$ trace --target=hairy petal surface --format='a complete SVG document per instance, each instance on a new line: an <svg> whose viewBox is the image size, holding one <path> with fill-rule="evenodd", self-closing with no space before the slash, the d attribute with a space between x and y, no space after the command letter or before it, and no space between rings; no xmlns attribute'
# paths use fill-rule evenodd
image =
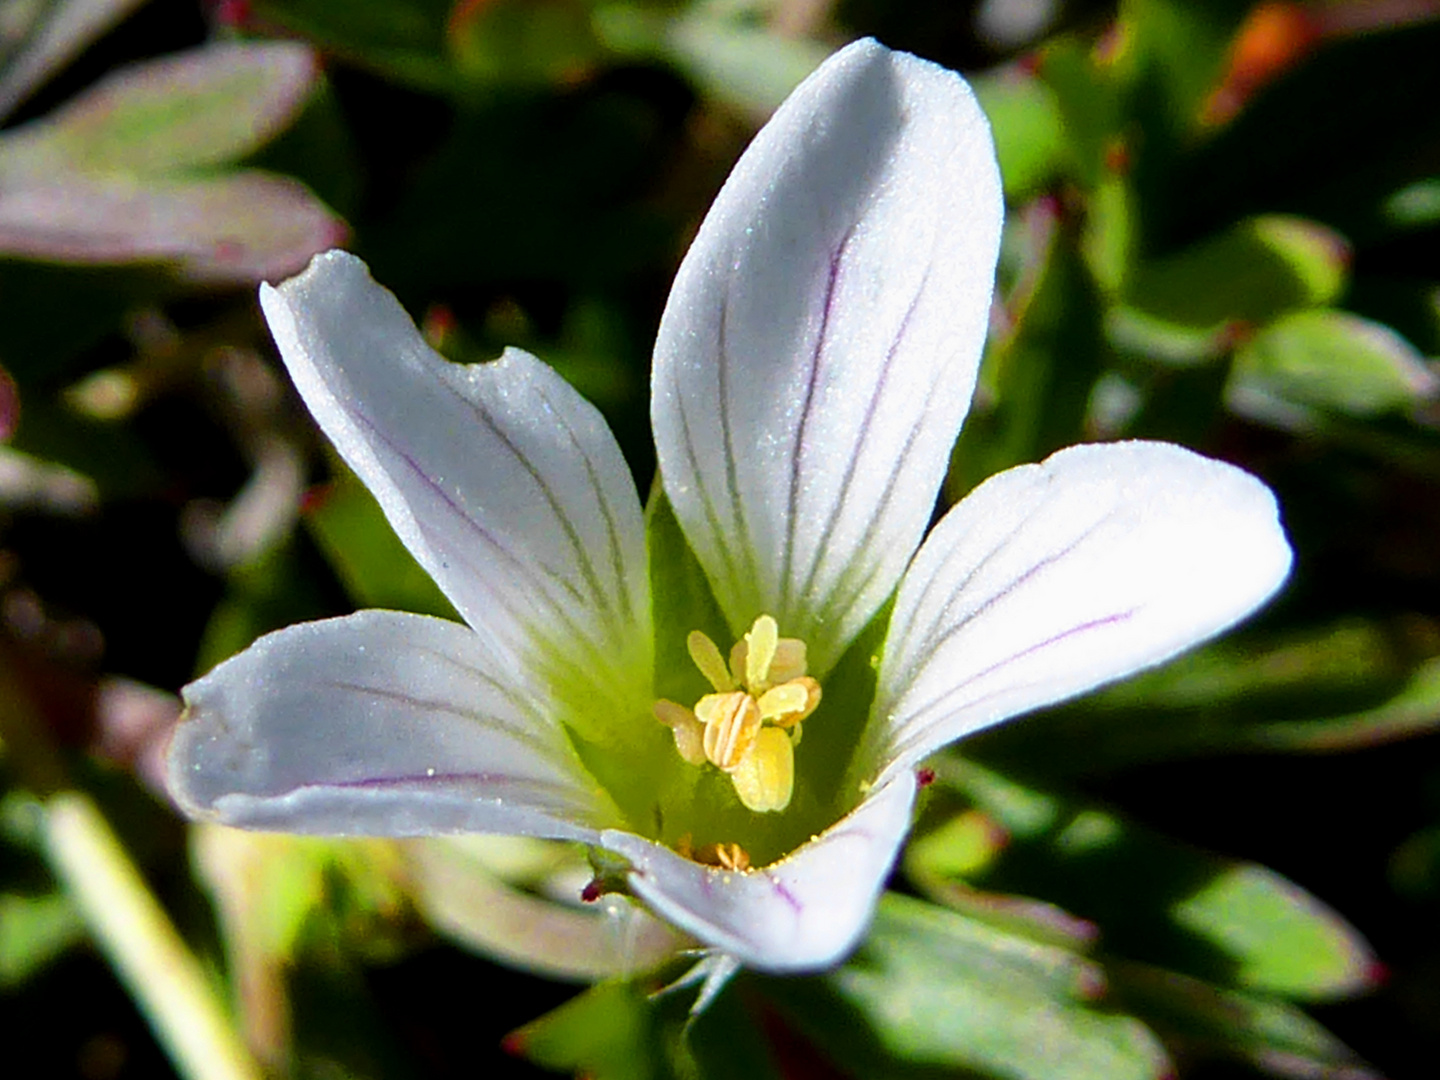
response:
<svg viewBox="0 0 1440 1080"><path fill-rule="evenodd" d="M909 824L915 791L914 777L903 773L871 793L857 809L786 858L759 869L741 873L701 865L631 833L609 830L602 834L601 844L632 862L629 881L632 892L664 919L754 969L777 973L817 970L838 962L854 947L864 930Z"/></svg>
<svg viewBox="0 0 1440 1080"><path fill-rule="evenodd" d="M1154 665L1234 624L1271 596L1287 576L1292 558L1270 490L1248 473L1169 444L1135 442L1071 447L1037 464L1014 468L989 479L953 508L930 535L901 583L888 633L862 769L883 765L882 776L908 767L938 747L981 728Z"/></svg>
<svg viewBox="0 0 1440 1080"><path fill-rule="evenodd" d="M500 832L595 841L598 829L617 820L594 781L581 769L560 727L549 719L545 698L531 692L470 630L456 622L373 609L331 620L299 624L268 635L183 690L187 709L172 739L168 762L170 791L189 815L233 825L286 832L402 836L460 832Z"/></svg>
<svg viewBox="0 0 1440 1080"><path fill-rule="evenodd" d="M807 640L812 668L822 675L892 590L927 526L952 442L967 409L986 328L1002 211L999 180L987 123L962 78L931 64L863 40L837 53L795 91L745 152L714 204L678 273L660 327L654 362L652 416L666 493L737 635L762 611L776 615L784 633Z"/></svg>
<svg viewBox="0 0 1440 1080"><path fill-rule="evenodd" d="M649 692L651 653L648 586L640 505L624 458L599 413L545 364L514 348L494 363L466 366L449 363L428 347L395 297L373 281L363 263L343 251L317 255L305 272L276 288L262 286L260 301L290 374L320 426L380 503L397 534L481 637L522 665L563 660L569 669L557 674L618 691L618 696L644 701Z"/></svg>

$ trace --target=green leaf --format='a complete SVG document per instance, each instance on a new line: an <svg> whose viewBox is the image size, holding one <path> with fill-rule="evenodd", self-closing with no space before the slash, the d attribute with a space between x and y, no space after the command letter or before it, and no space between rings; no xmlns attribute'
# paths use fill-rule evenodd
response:
<svg viewBox="0 0 1440 1080"><path fill-rule="evenodd" d="M1323 225L1298 218L1272 215L1252 218L1177 254L1136 267L1129 281L1124 301L1143 315L1193 331L1213 332L1230 322L1265 323L1289 310L1332 303L1346 285L1348 248L1343 239Z"/></svg>
<svg viewBox="0 0 1440 1080"><path fill-rule="evenodd" d="M0 118L6 116L48 78L74 59L85 47L140 5L144 0L32 0L25 4L11 1L6 4L4 33L0 35Z"/></svg>
<svg viewBox="0 0 1440 1080"><path fill-rule="evenodd" d="M1312 408L1366 419L1410 406L1440 393L1440 381L1410 344L1386 326L1339 310L1315 309L1289 314L1264 329L1237 351L1225 397L1231 410L1291 427L1308 426Z"/></svg>
<svg viewBox="0 0 1440 1080"><path fill-rule="evenodd" d="M318 70L313 52L298 43L274 42L262 44L220 43L123 68L45 118L0 137L0 173L10 184L49 177L57 170L149 176L210 167L250 154L286 126L317 84Z"/></svg>
<svg viewBox="0 0 1440 1080"><path fill-rule="evenodd" d="M298 182L254 169L190 179L160 178L137 180L122 176L58 172L41 181L0 187L0 253L79 264L161 263L170 265L194 281L252 284L265 279L279 279L301 270L312 254L338 244L346 234L345 226Z"/></svg>
<svg viewBox="0 0 1440 1080"><path fill-rule="evenodd" d="M1000 832L993 856L961 880L962 884L1041 898L1098 925L1109 952L1239 989L1274 994L1297 1000L1330 1000L1372 987L1378 967L1368 944L1341 917L1294 884L1265 867L1218 858L1139 827L1114 812L1039 789L952 755L935 761L939 782L961 795ZM937 884L949 876L959 857L928 838L947 835L941 830L915 841L907 863L917 884L939 900L947 896ZM1016 813L1015 808L1043 801L1054 811L1042 830L1033 812Z"/></svg>
<svg viewBox="0 0 1440 1080"><path fill-rule="evenodd" d="M1303 890L1268 868L1251 864L1234 864L1216 871L1211 878L1169 909L1175 923L1205 939L1234 965L1231 977L1237 985L1301 1000L1321 1000L1354 992L1372 984L1378 966L1365 943L1331 911Z"/></svg>
<svg viewBox="0 0 1440 1080"><path fill-rule="evenodd" d="M1173 972L1127 963L1114 963L1108 969L1119 997L1169 1042L1180 1043L1193 1053L1245 1061L1268 1073L1297 1080L1379 1080L1379 1074L1369 1069L1342 1043L1299 1009L1270 998L1223 989Z"/></svg>
<svg viewBox="0 0 1440 1080"><path fill-rule="evenodd" d="M744 22L699 5L691 12L676 18L636 4L618 3L599 6L594 15L596 32L607 46L624 56L661 58L681 69L705 94L762 120L769 116L799 83L823 61L830 49L806 38L781 36L756 23Z"/></svg>
<svg viewBox="0 0 1440 1080"><path fill-rule="evenodd" d="M1163 1050L1142 1023L1114 1011L1104 1000L1104 976L1094 964L1073 952L1007 933L980 922L910 898L888 893L882 900L869 937L854 958L841 969L820 979L767 983L765 989L808 1036L856 1075L895 1077L932 1076L939 1067L1016 1080L1136 1080L1164 1075L1171 1069Z"/></svg>
<svg viewBox="0 0 1440 1080"><path fill-rule="evenodd" d="M654 1018L640 988L628 983L602 983L579 995L553 1011L510 1034L505 1041L506 1048L537 1065L556 1071L584 1074L596 1080L657 1080L664 1075L654 1037Z"/></svg>
<svg viewBox="0 0 1440 1080"><path fill-rule="evenodd" d="M451 92L457 88L457 76L446 50L445 31L454 0L263 0L254 4L256 17L311 40L351 62L379 72L399 82L432 92Z"/></svg>
<svg viewBox="0 0 1440 1080"><path fill-rule="evenodd" d="M491 0L481 4L457 4L447 22L447 40L459 74L464 79L487 84L517 86L574 83L601 59L601 48L592 30L588 5L580 0Z"/></svg>
<svg viewBox="0 0 1440 1080"><path fill-rule="evenodd" d="M303 519L356 605L434 615L459 621L453 607L396 536L375 499L347 469L342 472L307 509Z"/></svg>
<svg viewBox="0 0 1440 1080"><path fill-rule="evenodd" d="M50 892L34 896L11 893L0 894L0 988L13 989L86 937L84 920L63 892Z"/></svg>
<svg viewBox="0 0 1440 1080"><path fill-rule="evenodd" d="M984 389L955 446L945 495L954 502L990 475L1018 464L1036 460L1081 438L1091 392L1101 369L1103 343L1099 297L1080 257L1074 235L1061 223L1035 213L1021 227L1032 227L1042 248L1036 280L1019 284L1008 300L1016 323L1011 335L993 343L985 358L981 379Z"/></svg>
<svg viewBox="0 0 1440 1080"><path fill-rule="evenodd" d="M576 870L583 876L585 863L574 845L551 844L569 858L538 884L550 895L520 889L502 879L482 856L499 841L519 841L531 846L542 843L524 837L434 837L414 842L408 849L412 895L430 924L465 946L504 963L558 980L588 982L649 971L673 956L682 945L676 933L645 910L626 901L580 906ZM567 905L549 897L567 893L573 901Z"/></svg>
<svg viewBox="0 0 1440 1080"><path fill-rule="evenodd" d="M1066 163L1069 151L1062 114L1054 90L1045 82L1016 70L1005 70L996 74L981 76L972 81L972 87L980 104L990 121L1006 197L1011 203L1019 203L1037 192L1056 178Z"/></svg>
<svg viewBox="0 0 1440 1080"><path fill-rule="evenodd" d="M1001 765L1043 765L1047 776L1101 775L1131 765L1235 751L1332 752L1377 745L1440 727L1440 658L1413 659L1430 648L1425 639L1408 638L1402 626L1354 618L1274 635L1217 642L1087 698L1026 721L982 734L966 745L969 752Z"/></svg>

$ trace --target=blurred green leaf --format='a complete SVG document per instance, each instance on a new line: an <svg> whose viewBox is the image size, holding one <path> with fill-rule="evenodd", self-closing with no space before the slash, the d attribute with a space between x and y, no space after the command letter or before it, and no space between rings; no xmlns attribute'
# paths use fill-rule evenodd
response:
<svg viewBox="0 0 1440 1080"><path fill-rule="evenodd" d="M398 539L373 496L348 469L337 468L336 479L313 500L302 517L310 531L358 607L382 608L428 614L459 621L457 613L438 587Z"/></svg>
<svg viewBox="0 0 1440 1080"><path fill-rule="evenodd" d="M1227 990L1175 973L1128 963L1116 963L1108 966L1118 996L1169 1042L1177 1043L1193 1053L1245 1061L1272 1075L1303 1080L1379 1080L1379 1076L1358 1060L1353 1052L1318 1023L1296 1008L1269 998Z"/></svg>
<svg viewBox="0 0 1440 1080"><path fill-rule="evenodd" d="M1139 55L1136 64L1141 70L1134 90L1150 134L1178 139L1198 128L1204 101L1220 81L1231 42L1253 4L1248 0L1210 0L1202 5L1181 0L1124 0L1121 5L1121 33L1126 39L1120 48L1134 49Z"/></svg>
<svg viewBox="0 0 1440 1080"><path fill-rule="evenodd" d="M1062 120L1062 128L1072 149L1072 162L1078 182L1088 189L1096 186L1108 172L1107 157L1121 135L1124 125L1120 92L1113 68L1098 60L1094 50L1078 37L1066 36L1049 41L1039 52L1039 76L1054 92Z"/></svg>
<svg viewBox="0 0 1440 1080"><path fill-rule="evenodd" d="M7 115L49 77L64 67L95 39L141 4L144 0L28 0L9 0L5 6L5 23L0 38L0 119Z"/></svg>
<svg viewBox="0 0 1440 1080"><path fill-rule="evenodd" d="M648 971L675 955L683 941L668 926L627 900L611 898L580 907L580 890L589 869L583 858L556 869L581 872L554 876L552 895L538 895L503 881L470 844L471 837L420 839L407 847L413 897L430 924L467 947L508 964L552 978L579 982L628 977ZM556 899L563 886L570 903ZM500 838L483 837L487 848Z"/></svg>
<svg viewBox="0 0 1440 1080"><path fill-rule="evenodd" d="M654 1036L652 1015L642 991L631 983L601 983L508 1036L505 1046L546 1069L586 1075L596 1080L657 1080L666 1074L657 1058L660 1049Z"/></svg>
<svg viewBox="0 0 1440 1080"><path fill-rule="evenodd" d="M291 121L315 86L319 71L312 51L299 43L276 42L261 44L220 43L123 68L44 118L0 135L0 178L13 185L53 176L56 170L150 176L211 167L254 151Z"/></svg>
<svg viewBox="0 0 1440 1080"><path fill-rule="evenodd" d="M703 94L743 111L759 121L767 118L792 91L831 51L824 45L802 38L780 36L757 23L741 21L716 7L697 6L679 17L636 4L616 3L598 6L594 14L596 30L604 44L623 56L658 58L675 65L694 81Z"/></svg>
<svg viewBox="0 0 1440 1080"><path fill-rule="evenodd" d="M1371 746L1435 729L1440 723L1440 660L1412 656L1424 643L1407 641L1400 629L1373 621L1350 619L1335 623L1301 628L1264 639L1237 639L1214 643L1157 669L1026 722L984 733L966 745L969 752L1011 767L1041 762L1050 776L1102 774L1129 765L1234 751L1332 752Z"/></svg>
<svg viewBox="0 0 1440 1080"><path fill-rule="evenodd" d="M1235 864L1218 870L1209 880L1169 909L1176 924L1202 937L1235 965L1231 978L1236 985L1300 1000L1318 1000L1347 995L1372 986L1378 964L1356 932L1309 894L1270 869L1252 864Z"/></svg>
<svg viewBox="0 0 1440 1080"><path fill-rule="evenodd" d="M1306 426L1311 407L1366 418L1411 406L1440 393L1440 381L1410 344L1386 326L1338 310L1314 309L1285 315L1259 332L1237 351L1226 393L1227 405L1245 415L1270 420L1285 426Z"/></svg>
<svg viewBox="0 0 1440 1080"><path fill-rule="evenodd" d="M452 92L456 87L456 75L446 50L445 29L455 0L263 0L254 4L256 17L310 39L352 62L409 85L434 92Z"/></svg>
<svg viewBox="0 0 1440 1080"><path fill-rule="evenodd" d="M1147 317L1195 331L1214 332L1229 322L1264 323L1289 310L1332 303L1346 285L1348 249L1343 239L1323 225L1297 218L1272 215L1252 218L1176 254L1137 266L1128 283L1124 300Z"/></svg>
<svg viewBox="0 0 1440 1080"><path fill-rule="evenodd" d="M1082 428L1091 392L1101 370L1103 345L1100 301L1077 250L1075 237L1063 224L1053 219L1036 221L1034 227L1043 234L1038 279L1010 298L1015 324L1010 335L992 343L984 361L977 401L954 448L946 490L947 499L957 500L985 478L1014 465L1036 460L1075 441Z"/></svg>
<svg viewBox="0 0 1440 1080"><path fill-rule="evenodd" d="M1006 196L1011 203L1020 203L1057 178L1066 162L1069 150L1061 110L1054 90L1039 78L1008 68L998 73L978 77L971 82L977 98L991 125Z"/></svg>
<svg viewBox="0 0 1440 1080"><path fill-rule="evenodd" d="M1163 1050L1142 1023L1112 1010L1104 999L1104 976L1091 962L1072 952L1016 936L923 902L891 893L883 898L867 941L845 967L818 979L767 983L765 988L797 1026L853 1075L894 1078L933 1076L936 1069L962 1069L968 1074L1030 1080L1123 1080L1164 1076L1171 1068Z"/></svg>
<svg viewBox="0 0 1440 1080"><path fill-rule="evenodd" d="M1233 987L1301 1000L1326 1000L1350 995L1373 986L1377 963L1367 943L1343 919L1293 883L1262 866L1219 859L1140 828L1114 812L1041 790L952 755L935 763L939 780L989 816L1000 835L992 844L990 859L965 875L963 882L998 891L1041 897L1099 926L1108 952ZM943 901L944 893L933 888L959 862L954 854L921 839L906 859L916 881ZM1045 799L1051 811L1046 828L1033 813L1016 814L1014 808Z"/></svg>
<svg viewBox="0 0 1440 1080"><path fill-rule="evenodd" d="M297 181L256 171L239 171L205 178L134 180L120 176L55 174L42 184L0 189L0 252L32 258L82 264L140 262L172 263L189 279L211 282L250 283L269 278L282 278L303 268L311 255L342 242L347 229Z"/></svg>
<svg viewBox="0 0 1440 1080"><path fill-rule="evenodd" d="M591 28L589 5L581 0L489 0L483 3L457 3L447 23L447 39L459 73L465 79L496 85L558 84L577 82L601 59L600 45Z"/></svg>
<svg viewBox="0 0 1440 1080"><path fill-rule="evenodd" d="M13 989L86 937L86 929L83 919L65 894L57 891L33 896L0 892L0 989Z"/></svg>

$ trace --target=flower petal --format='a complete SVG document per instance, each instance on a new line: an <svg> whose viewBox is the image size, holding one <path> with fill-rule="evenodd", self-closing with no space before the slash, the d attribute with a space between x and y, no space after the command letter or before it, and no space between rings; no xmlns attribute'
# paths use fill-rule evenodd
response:
<svg viewBox="0 0 1440 1080"><path fill-rule="evenodd" d="M372 281L363 263L343 251L317 256L305 272L276 288L261 287L261 305L295 383L323 430L377 498L398 535L477 632L527 662L542 653L569 652L576 668L599 677L626 678L648 696L650 663L649 599L641 511L629 470L602 417L552 370L524 352L512 349L494 363L464 366L447 362L427 346L394 296Z"/></svg>
<svg viewBox="0 0 1440 1080"><path fill-rule="evenodd" d="M811 667L821 676L892 590L927 526L952 443L969 403L985 332L1003 209L989 126L961 77L931 64L863 40L837 53L795 91L750 145L717 198L678 273L662 321L655 351L652 414L666 492L737 636L763 611L777 616L783 633L809 642Z"/></svg>
<svg viewBox="0 0 1440 1080"><path fill-rule="evenodd" d="M816 970L835 964L851 950L862 935L898 849L908 829L916 786L912 775L902 773L869 795L856 810L788 857L763 868L743 873L703 866L632 833L608 830L601 836L603 846L631 861L629 881L632 892L668 921L753 968L776 973Z"/></svg>
<svg viewBox="0 0 1440 1080"><path fill-rule="evenodd" d="M576 760L562 731L547 715L546 702L509 674L468 628L445 620L385 611L362 611L347 617L297 625L265 636L182 691L188 706L169 749L169 789L188 814L233 825L288 832L404 836L467 831L517 833L594 842L597 829L617 819Z"/></svg>
<svg viewBox="0 0 1440 1080"><path fill-rule="evenodd" d="M868 750L857 760L864 769L883 761L884 775L905 768L954 739L1014 715L1061 700L1155 664L1234 624L1271 596L1287 576L1292 558L1270 490L1247 473L1166 443L1133 442L1071 447L1036 465L1016 467L990 479L952 509L929 536L900 585L881 664Z"/></svg>

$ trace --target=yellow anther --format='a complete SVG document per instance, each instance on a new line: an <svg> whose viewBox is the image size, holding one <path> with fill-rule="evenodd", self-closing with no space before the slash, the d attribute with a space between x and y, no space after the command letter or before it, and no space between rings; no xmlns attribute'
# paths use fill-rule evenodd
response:
<svg viewBox="0 0 1440 1080"><path fill-rule="evenodd" d="M744 872L749 870L751 864L749 854L737 843L730 842L706 845L694 853L694 860L703 864L714 866L734 872Z"/></svg>
<svg viewBox="0 0 1440 1080"><path fill-rule="evenodd" d="M701 631L695 629L687 636L687 649L696 666L710 683L717 693L724 693L735 690L738 680L733 678L719 649L711 639Z"/></svg>
<svg viewBox="0 0 1440 1080"><path fill-rule="evenodd" d="M731 774L736 793L746 807L755 812L771 812L786 809L792 797L794 780L794 751L790 736L779 728L767 727L759 730L749 751Z"/></svg>
<svg viewBox="0 0 1440 1080"><path fill-rule="evenodd" d="M702 765L706 759L703 743L704 727L693 711L669 700L661 699L654 702L653 711L658 720L672 729L677 749L683 759L691 765Z"/></svg>
<svg viewBox="0 0 1440 1080"><path fill-rule="evenodd" d="M753 698L741 690L728 693L707 695L698 702L695 708L696 717L704 724L703 745L705 755L711 763L728 772L736 767L748 751L761 727L759 711Z"/></svg>
<svg viewBox="0 0 1440 1080"><path fill-rule="evenodd" d="M775 655L771 663L768 677L772 684L784 683L805 676L807 669L807 646L802 640L782 637L778 639Z"/></svg>
<svg viewBox="0 0 1440 1080"><path fill-rule="evenodd" d="M803 640L780 637L776 619L762 613L725 658L712 639L697 629L687 636L687 649L694 663L715 690L696 702L693 712L673 702L661 700L653 706L657 718L671 728L679 754L689 763L699 765L707 761L728 774L743 805L755 812L783 811L791 801L794 783L794 750L802 738L802 722L816 710L822 695L818 681L806 675L807 651ZM731 869L745 869L731 854L709 858L696 854L696 860ZM689 839L684 837L676 846L683 855L689 852Z"/></svg>
<svg viewBox="0 0 1440 1080"><path fill-rule="evenodd" d="M763 722L773 723L783 728L787 728L808 717L819 704L821 693L819 683L812 678L802 677L774 687L767 691L759 698L757 705Z"/></svg>
<svg viewBox="0 0 1440 1080"><path fill-rule="evenodd" d="M774 618L768 615L761 615L755 619L751 629L745 636L747 651L745 662L745 682L752 694L762 693L769 685L770 668L778 647L778 627Z"/></svg>

